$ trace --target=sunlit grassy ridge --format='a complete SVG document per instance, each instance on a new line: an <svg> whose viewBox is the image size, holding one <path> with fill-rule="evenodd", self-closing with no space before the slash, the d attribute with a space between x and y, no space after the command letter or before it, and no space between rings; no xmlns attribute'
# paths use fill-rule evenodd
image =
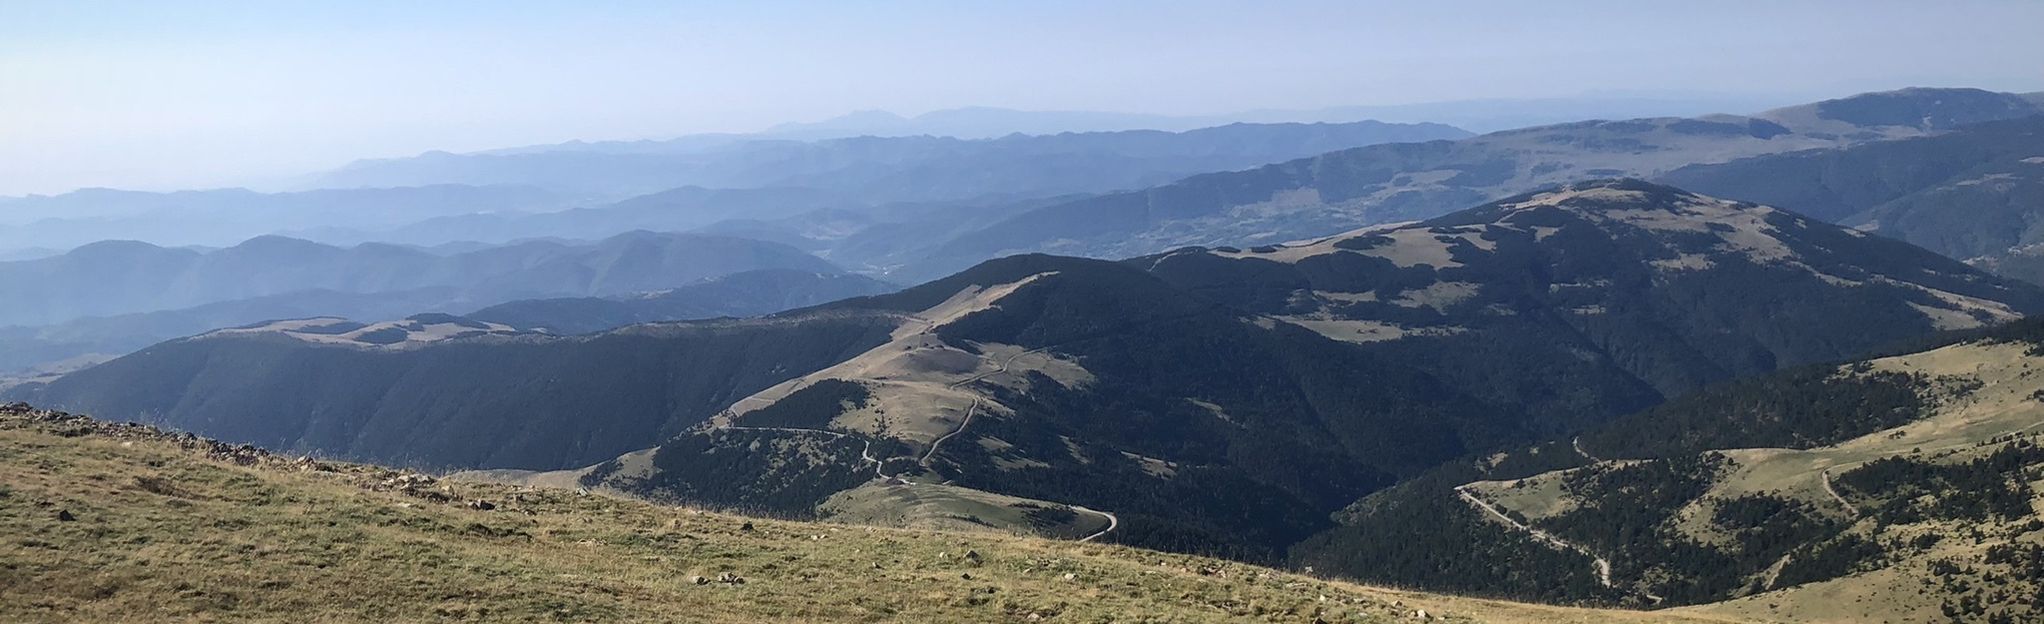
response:
<svg viewBox="0 0 2044 624"><path fill-rule="evenodd" d="M568 491L446 481L374 467L287 458L183 436L41 412L0 407L0 621L729 621L986 622L1007 621L1128 622L1414 622L1416 610L1453 621L1642 621L1650 614L1560 609L1393 592L1315 579L1213 559L987 533L949 533L751 519Z"/></svg>

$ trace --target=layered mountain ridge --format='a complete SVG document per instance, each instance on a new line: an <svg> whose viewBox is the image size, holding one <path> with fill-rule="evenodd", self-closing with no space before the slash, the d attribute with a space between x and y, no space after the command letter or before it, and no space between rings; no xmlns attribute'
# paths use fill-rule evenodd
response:
<svg viewBox="0 0 2044 624"><path fill-rule="evenodd" d="M2037 283L2044 280L2044 228L2040 228L2039 199L2044 196L2044 117L1975 124L1935 136L1866 144L1848 148L1791 153L1678 169L1662 177L1664 181L1707 193L1782 206L1886 236L1907 241L1993 271Z"/></svg>
<svg viewBox="0 0 2044 624"><path fill-rule="evenodd" d="M1587 419L1628 412L1713 382L1804 363L1834 360L1928 332L2006 322L2044 305L2033 286L1991 277L1935 254L1770 207L1726 201L1635 180L1582 182L1508 199L1421 223L1370 229L1301 244L1247 249L1186 249L1132 261L1171 282L1220 301L1417 362L1457 384L1498 400ZM1537 387L1522 386L1529 377L1546 380Z"/></svg>
<svg viewBox="0 0 2044 624"><path fill-rule="evenodd" d="M774 243L708 235L631 232L593 243L533 241L445 255L395 245L367 244L344 248L277 236L258 237L226 249L206 251L160 247L134 241L106 241L46 259L0 263L0 286L16 296L16 302L0 312L0 324L49 324L81 316L100 316L181 308L216 302L320 289L359 293L394 292L436 287L456 288L471 299L492 303L535 296L608 295L661 289L746 270L776 268L835 273L835 267L802 251Z"/></svg>
<svg viewBox="0 0 2044 624"><path fill-rule="evenodd" d="M1119 262L1036 255L1006 257L922 286L754 319L644 324L578 336L458 330L464 319L437 319L380 346L366 327L268 327L175 340L47 383L22 384L4 395L116 418L136 418L270 447L413 465L494 469L496 477L613 488L659 500L910 526L982 525L1264 560L1332 525L1328 513L1457 458L1593 427L1711 383L1803 363L1843 358L1942 329L1983 326L2044 308L2044 292L1898 242L1858 233L1774 208L1721 200L1633 180L1603 180L1556 187L1412 225L1367 230L1296 245L1182 250ZM517 422L516 435L475 437L460 432L499 429Z"/></svg>
<svg viewBox="0 0 2044 624"><path fill-rule="evenodd" d="M639 194L692 185L725 188L795 187L814 188L868 201L938 200L1023 192L1049 194L1102 191L1156 184L1194 173L1248 166L1349 147L1396 141L1418 141L1469 136L1465 131L1438 124L1392 124L1364 121L1348 123L1280 124L1235 124L1177 132L1147 130L1019 135L974 140L927 136L837 138L808 142L767 137L641 145L630 149L590 150L570 146L499 153L453 154L439 151L413 158L360 161L318 177L319 185L336 187L397 186L437 183L498 184L512 181L565 191Z"/></svg>
<svg viewBox="0 0 2044 624"><path fill-rule="evenodd" d="M1686 165L1940 133L1963 123L2027 117L2044 112L2044 108L2020 96L1970 89L1911 89L1861 95L1743 116L1588 121L1497 132L1461 140L1367 146L1241 171L1202 175L1139 191L1112 193L1030 211L946 243L927 260L932 268L963 266L979 258L1031 251L1100 257L1127 257L1188 245L1277 244L1370 224L1428 219L1465 206L1582 178L1659 175Z"/></svg>

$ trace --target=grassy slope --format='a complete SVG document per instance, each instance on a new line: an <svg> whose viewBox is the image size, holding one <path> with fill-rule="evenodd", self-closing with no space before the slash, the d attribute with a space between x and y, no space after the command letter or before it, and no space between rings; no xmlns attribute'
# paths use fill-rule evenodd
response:
<svg viewBox="0 0 2044 624"><path fill-rule="evenodd" d="M433 620L554 621L1155 621L1410 621L1413 608L1461 621L1526 622L1722 621L1656 614L1543 607L1389 591L1307 578L1241 564L1117 547L981 533L950 533L748 519L568 491L440 481L405 487L404 474L370 466L295 461L192 439L168 438L147 429L41 417L0 407L0 621L406 621ZM692 581L728 573L744 578L744 584ZM496 506L487 512L469 506L480 499Z"/></svg>
<svg viewBox="0 0 2044 624"><path fill-rule="evenodd" d="M1923 552L1901 553L1898 561L1883 569L1682 610L1812 622L1904 621L1942 620L1939 603L1950 595L1925 589L1932 561L1976 558L1988 546L2013 541L2034 542L2041 536L2013 537L2025 531L2010 522L1924 523L1880 528L1852 516L1823 489L1824 473L1840 474L1874 460L1890 457L1942 458L1942 462L1955 463L1983 456L2019 437L2033 438L2044 425L2044 368L2033 368L2027 345L1970 343L1873 361L1873 369L1924 374L1936 378L1979 381L1981 387L1944 400L1927 418L1832 445L1804 450L1778 449L1737 449L1720 452L1736 461L1736 467L1715 480L1701 502L1708 503L1746 494L1765 493L1803 501L1835 516L1859 523L1861 529L1884 540L1905 539L1926 533L1956 536L1976 530L1986 534L1985 541L1951 539ZM1578 503L1561 488L1561 471L1513 481L1476 482L1470 489L1501 507L1537 520L1571 509ZM1711 532L1706 509L1694 504L1681 515L1688 536L1706 542L1724 538Z"/></svg>

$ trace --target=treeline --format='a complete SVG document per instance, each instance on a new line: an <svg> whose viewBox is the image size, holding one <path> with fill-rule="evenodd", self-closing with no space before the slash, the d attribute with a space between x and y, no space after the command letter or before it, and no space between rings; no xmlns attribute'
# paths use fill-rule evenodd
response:
<svg viewBox="0 0 2044 624"><path fill-rule="evenodd" d="M1931 402L1926 396L1933 383L1922 375L1867 370L1863 365L1841 373L1836 366L1805 367L1763 377L1718 385L1627 417L1581 437L1585 449L1604 457L1668 457L1718 449L1769 447L1812 448L1905 424L1923 417Z"/></svg>
<svg viewBox="0 0 2044 624"><path fill-rule="evenodd" d="M670 500L780 517L813 518L816 506L836 492L855 487L872 478L873 472L859 455L865 444L859 439L815 433L718 429L679 436L662 445L652 456L652 474L641 477L623 476L619 460L604 463L584 479L585 485L605 484L656 500Z"/></svg>
<svg viewBox="0 0 2044 624"><path fill-rule="evenodd" d="M1292 549L1290 564L1380 584L1414 587L1496 598L1565 603L1618 603L1623 592L1601 586L1590 557L1539 543L1490 519L1454 495L1446 483L1420 481L1406 484L1366 499L1346 523L1303 541Z"/></svg>
<svg viewBox="0 0 2044 624"><path fill-rule="evenodd" d="M1958 464L1941 464L1908 457L1882 458L1836 476L1835 483L1861 497L1877 501L1870 512L1884 524L1904 524L1933 520L1960 520L1976 522L2014 519L2032 515L2030 482L2044 476L2035 466L2044 462L2044 449L2027 440L2016 440L1982 458Z"/></svg>
<svg viewBox="0 0 2044 624"><path fill-rule="evenodd" d="M762 408L746 413L738 424L754 427L775 427L817 429L827 429L832 420L841 413L862 408L868 405L871 398L871 392L861 383L832 378L816 381Z"/></svg>

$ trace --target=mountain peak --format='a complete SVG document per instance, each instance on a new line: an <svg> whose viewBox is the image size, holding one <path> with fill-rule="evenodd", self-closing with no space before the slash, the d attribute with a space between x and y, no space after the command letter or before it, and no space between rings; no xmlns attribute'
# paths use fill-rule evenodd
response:
<svg viewBox="0 0 2044 624"><path fill-rule="evenodd" d="M1466 224L1467 217L1457 219L1458 215L1494 215L1489 221L1505 222L1512 213L1536 208L1552 207L1581 212L1597 212L1647 210L1678 212L1697 204L1714 204L1737 208L1736 203L1712 198L1670 186L1662 185L1635 178L1608 178L1575 182L1510 197L1479 208L1449 215L1425 223L1430 224L1446 221L1463 221L1452 225ZM1496 215L1495 210L1507 211Z"/></svg>
<svg viewBox="0 0 2044 624"><path fill-rule="evenodd" d="M1970 88L1911 87L1897 90L1867 93L1768 111L1762 117L1808 128L1827 122L1845 125L1834 129L1902 128L1924 132L1944 131L1966 124L2015 118L2044 113L2044 106L2021 95Z"/></svg>

